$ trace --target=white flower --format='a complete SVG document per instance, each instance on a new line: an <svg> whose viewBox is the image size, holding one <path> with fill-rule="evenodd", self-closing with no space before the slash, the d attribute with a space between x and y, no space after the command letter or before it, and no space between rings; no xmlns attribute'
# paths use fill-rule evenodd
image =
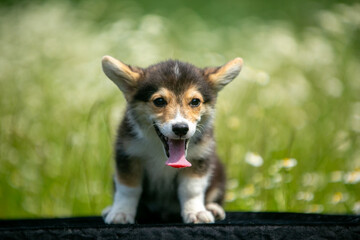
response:
<svg viewBox="0 0 360 240"><path fill-rule="evenodd" d="M333 204L337 204L343 202L347 200L347 194L345 193L339 192L337 192L333 194L331 199L331 203Z"/></svg>
<svg viewBox="0 0 360 240"><path fill-rule="evenodd" d="M280 165L281 167L286 169L290 169L296 166L297 164L297 160L293 158L287 158L280 160Z"/></svg>
<svg viewBox="0 0 360 240"><path fill-rule="evenodd" d="M251 152L247 152L245 157L245 161L249 164L255 167L258 167L262 166L263 162L263 159L259 154Z"/></svg>
<svg viewBox="0 0 360 240"><path fill-rule="evenodd" d="M232 190L237 188L239 184L238 180L236 179L232 179L228 180L226 185L227 187L227 189Z"/></svg>
<svg viewBox="0 0 360 240"><path fill-rule="evenodd" d="M317 187L323 184L324 184L324 177L318 173L316 172L310 172L306 173L305 173L302 178L302 183L304 186L308 186Z"/></svg>
<svg viewBox="0 0 360 240"><path fill-rule="evenodd" d="M344 175L342 171L335 171L331 173L330 177L330 181L333 182L341 182L343 178L343 174Z"/></svg>
<svg viewBox="0 0 360 240"><path fill-rule="evenodd" d="M354 170L356 171L349 172L345 174L344 179L345 183L350 184L355 184L359 182L360 182L360 170Z"/></svg>
<svg viewBox="0 0 360 240"><path fill-rule="evenodd" d="M323 212L324 208L322 205L318 204L312 204L308 206L307 207L305 212L310 213L319 213Z"/></svg>
<svg viewBox="0 0 360 240"><path fill-rule="evenodd" d="M234 192L230 191L226 193L225 197L225 201L228 202L232 202L236 200L237 198L236 194Z"/></svg>
<svg viewBox="0 0 360 240"><path fill-rule="evenodd" d="M353 207L353 209L352 209L355 214L360 214L360 201L357 202L356 201Z"/></svg>
<svg viewBox="0 0 360 240"><path fill-rule="evenodd" d="M240 195L241 193L241 198L247 198L255 195L256 191L254 184L250 184L246 186L241 190Z"/></svg>
<svg viewBox="0 0 360 240"><path fill-rule="evenodd" d="M298 200L308 201L312 201L314 198L314 194L311 192L298 192L296 196Z"/></svg>

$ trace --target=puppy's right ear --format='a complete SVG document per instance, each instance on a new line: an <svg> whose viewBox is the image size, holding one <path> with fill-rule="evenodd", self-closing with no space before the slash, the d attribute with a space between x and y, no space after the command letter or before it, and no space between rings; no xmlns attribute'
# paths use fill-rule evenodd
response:
<svg viewBox="0 0 360 240"><path fill-rule="evenodd" d="M127 99L133 93L136 88L142 73L142 69L132 67L110 56L104 56L102 59L102 66L103 70L107 77L115 83L124 94Z"/></svg>

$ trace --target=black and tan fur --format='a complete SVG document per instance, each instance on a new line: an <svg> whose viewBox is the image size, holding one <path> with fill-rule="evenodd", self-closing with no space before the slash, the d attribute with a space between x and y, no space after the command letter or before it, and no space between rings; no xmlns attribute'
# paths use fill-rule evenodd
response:
<svg viewBox="0 0 360 240"><path fill-rule="evenodd" d="M201 223L212 222L216 219L222 219L226 216L222 208L225 191L225 174L224 169L216 153L216 147L213 132L213 123L216 99L219 91L239 74L242 66L242 59L237 58L220 67L208 68L198 68L190 64L178 61L170 60L153 65L146 68L133 67L106 55L102 61L104 73L122 90L127 101L126 112L118 130L115 147L115 159L116 165L114 181L115 189L114 204L102 211L106 223L133 223L148 218L165 221L178 218L187 223ZM163 144L156 132L155 127L165 136L172 138L174 134L165 129L166 124L180 117L191 125L195 128L194 132L178 138L188 141L186 158L193 166L177 169L164 165L167 158ZM166 101L166 105L160 107L153 102L160 98Z"/></svg>

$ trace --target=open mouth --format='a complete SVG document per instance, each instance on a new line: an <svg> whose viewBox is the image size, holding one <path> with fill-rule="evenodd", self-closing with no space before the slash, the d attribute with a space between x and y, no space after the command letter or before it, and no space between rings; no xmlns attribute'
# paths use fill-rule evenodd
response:
<svg viewBox="0 0 360 240"><path fill-rule="evenodd" d="M160 130L157 126L158 125L154 124L154 127L157 134L161 140L163 144L164 148L164 150L168 158L168 159L165 164L172 167L177 168L191 167L191 163L186 160L186 155L189 139L171 139L163 135Z"/></svg>

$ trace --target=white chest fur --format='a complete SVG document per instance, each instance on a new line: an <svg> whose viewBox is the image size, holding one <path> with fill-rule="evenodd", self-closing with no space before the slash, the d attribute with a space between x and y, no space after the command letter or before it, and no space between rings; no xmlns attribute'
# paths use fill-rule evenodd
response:
<svg viewBox="0 0 360 240"><path fill-rule="evenodd" d="M147 176L148 180L148 185L151 191L167 192L170 190L174 190L174 182L179 170L165 165L167 158L164 151L162 142L155 133L150 132L148 135L143 138L134 140L132 142L126 150L127 154L139 158L142 162L144 166L144 172Z"/></svg>

